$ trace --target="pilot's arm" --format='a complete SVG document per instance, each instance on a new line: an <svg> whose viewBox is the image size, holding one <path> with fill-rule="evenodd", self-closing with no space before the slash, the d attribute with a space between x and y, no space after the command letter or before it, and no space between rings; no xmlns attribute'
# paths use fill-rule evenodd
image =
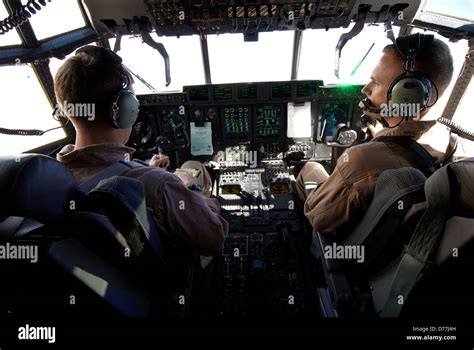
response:
<svg viewBox="0 0 474 350"><path fill-rule="evenodd" d="M220 249L227 235L229 226L227 221L220 216L219 209L220 207L217 199L207 198L200 193L189 190L176 175L169 174L169 178L163 188L161 201L162 205L161 216L161 221L170 234L179 236L190 243L201 255L208 256L215 255Z"/></svg>
<svg viewBox="0 0 474 350"><path fill-rule="evenodd" d="M329 178L308 195L304 207L304 213L314 228L321 233L330 233L335 231L346 225L360 220L363 216L369 205L372 198L375 185L379 172L375 169L371 169L371 160L365 158L363 150L356 146L347 150L338 160L337 164Z"/></svg>

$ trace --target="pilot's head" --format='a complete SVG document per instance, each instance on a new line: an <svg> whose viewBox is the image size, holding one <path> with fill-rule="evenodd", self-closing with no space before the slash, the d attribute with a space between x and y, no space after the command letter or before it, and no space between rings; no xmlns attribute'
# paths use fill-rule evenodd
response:
<svg viewBox="0 0 474 350"><path fill-rule="evenodd" d="M128 71L122 64L121 58L112 51L93 46L87 46L78 50L74 56L67 59L57 72L54 82L56 98L64 114L70 119L77 131L77 140L81 140L81 146L97 143L126 143L130 135L132 126L136 119L138 112L138 104L132 88L133 79Z"/></svg>
<svg viewBox="0 0 474 350"><path fill-rule="evenodd" d="M447 45L438 39L434 39L431 45L426 49L418 54L415 61L415 71L425 75L431 82L427 82L428 87L431 87L431 98L426 108L419 113L419 116L412 115L408 117L422 117L428 112L430 107L436 102L437 98L441 96L448 86L452 78L453 72L453 60ZM388 103L387 93L392 83L401 75L405 72L404 67L405 59L398 50L394 43L385 47L381 58L372 73L370 82L362 89L362 93L365 94L370 102L370 106L376 109L384 108ZM390 126L397 125L400 121L400 117L390 118L384 118ZM372 117L379 118L381 113L372 113L364 110L364 114L368 115Z"/></svg>

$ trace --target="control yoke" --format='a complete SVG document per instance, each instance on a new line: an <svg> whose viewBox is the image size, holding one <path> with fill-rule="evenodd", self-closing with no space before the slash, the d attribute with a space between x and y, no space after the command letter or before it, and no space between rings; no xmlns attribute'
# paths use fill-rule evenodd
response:
<svg viewBox="0 0 474 350"><path fill-rule="evenodd" d="M338 147L347 148L352 146L357 139L358 135L356 131L350 128L345 124L341 123L336 125L334 129L334 134L333 141L328 141L327 138L330 127L330 123L325 123L323 131L322 142L331 147Z"/></svg>

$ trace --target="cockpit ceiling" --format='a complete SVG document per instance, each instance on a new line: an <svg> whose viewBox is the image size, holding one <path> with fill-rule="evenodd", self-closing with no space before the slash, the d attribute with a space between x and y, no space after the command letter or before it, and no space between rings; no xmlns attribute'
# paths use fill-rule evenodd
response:
<svg viewBox="0 0 474 350"><path fill-rule="evenodd" d="M409 0L401 2L397 0L344 0L282 1L278 0L270 1L229 0L215 1L205 0L195 1L175 0L171 1L157 0L81 0L94 27L101 36L107 37L115 33L132 34L140 31L145 25L151 25L159 35L173 36L201 34L243 33L250 37L259 33L277 30L286 30L348 27L352 20L356 20L363 12L366 23L381 23L390 18L396 24L412 23L422 0Z"/></svg>

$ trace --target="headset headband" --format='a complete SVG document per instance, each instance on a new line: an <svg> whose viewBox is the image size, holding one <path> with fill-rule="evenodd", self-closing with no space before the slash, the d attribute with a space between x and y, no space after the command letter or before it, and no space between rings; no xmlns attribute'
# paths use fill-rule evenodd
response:
<svg viewBox="0 0 474 350"><path fill-rule="evenodd" d="M400 37L396 39L396 46L399 52L405 59L404 68L406 72L414 73L415 69L415 62L416 56L424 51L431 45L434 40L434 35L426 35L417 33L412 35Z"/></svg>

